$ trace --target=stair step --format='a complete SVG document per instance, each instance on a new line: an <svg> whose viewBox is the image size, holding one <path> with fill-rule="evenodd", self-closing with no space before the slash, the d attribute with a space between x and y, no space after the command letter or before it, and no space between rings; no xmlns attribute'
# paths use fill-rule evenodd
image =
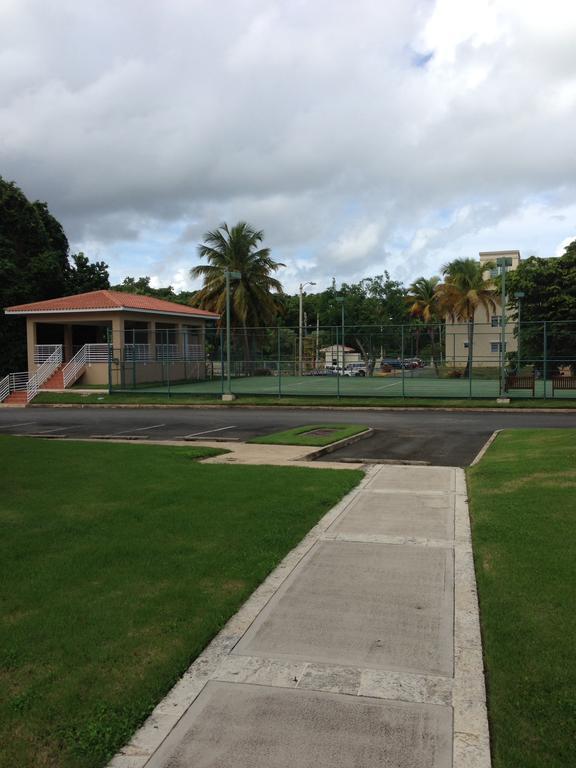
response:
<svg viewBox="0 0 576 768"><path fill-rule="evenodd" d="M27 395L26 391L13 391L3 402L3 404L8 405L27 405Z"/></svg>

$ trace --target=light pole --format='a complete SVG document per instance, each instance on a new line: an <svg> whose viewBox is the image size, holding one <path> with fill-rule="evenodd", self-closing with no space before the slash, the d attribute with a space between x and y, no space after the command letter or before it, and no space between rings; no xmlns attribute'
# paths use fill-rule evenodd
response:
<svg viewBox="0 0 576 768"><path fill-rule="evenodd" d="M225 271L226 315L226 346L227 354L226 358L227 366L227 394L223 396L223 399L231 400L233 397L231 386L231 341L230 298L230 279L241 279L241 273L237 271L231 271L227 269Z"/></svg>
<svg viewBox="0 0 576 768"><path fill-rule="evenodd" d="M299 343L298 347L299 371L299 375L303 376L303 291L306 286L316 286L315 282L310 281L305 283L301 283L299 287Z"/></svg>
<svg viewBox="0 0 576 768"><path fill-rule="evenodd" d="M514 295L518 303L518 314L517 337L517 365L518 375L520 375L521 363L521 300L525 297L525 293L521 291L517 291Z"/></svg>
<svg viewBox="0 0 576 768"><path fill-rule="evenodd" d="M345 340L344 336L345 322L345 311L344 307L345 297L335 297L335 301L341 304L341 336L342 358L342 371L345 366Z"/></svg>

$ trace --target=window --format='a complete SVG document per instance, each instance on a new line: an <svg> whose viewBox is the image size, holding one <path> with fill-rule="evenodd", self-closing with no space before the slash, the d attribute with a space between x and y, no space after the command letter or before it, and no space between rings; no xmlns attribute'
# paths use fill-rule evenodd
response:
<svg viewBox="0 0 576 768"><path fill-rule="evenodd" d="M490 345L490 351L493 353L500 353L501 351L501 342L499 341L497 342L491 342ZM506 342L504 345L504 351L506 348Z"/></svg>
<svg viewBox="0 0 576 768"><path fill-rule="evenodd" d="M502 324L502 316L500 315L493 315L491 319L491 326L494 327L500 327Z"/></svg>

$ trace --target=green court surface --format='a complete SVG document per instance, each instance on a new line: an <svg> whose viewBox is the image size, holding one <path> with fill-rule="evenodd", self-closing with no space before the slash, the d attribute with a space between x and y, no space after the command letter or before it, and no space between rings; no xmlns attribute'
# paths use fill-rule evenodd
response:
<svg viewBox="0 0 576 768"><path fill-rule="evenodd" d="M477 378L467 379L447 379L407 372L405 376L377 377L295 376L268 376L240 377L231 379L231 389L234 394L243 395L314 396L417 397L462 398L470 397L481 398L497 398L500 393L500 382L496 379ZM190 394L194 395L209 394L217 395L228 391L226 380L217 379L204 381L164 383L137 387L137 391L160 394ZM540 380L536 382L535 394L537 398L552 397L552 382ZM532 391L528 389L509 391L508 397L532 398ZM554 398L573 398L576 392L571 390L554 392ZM126 389L115 391L135 391Z"/></svg>

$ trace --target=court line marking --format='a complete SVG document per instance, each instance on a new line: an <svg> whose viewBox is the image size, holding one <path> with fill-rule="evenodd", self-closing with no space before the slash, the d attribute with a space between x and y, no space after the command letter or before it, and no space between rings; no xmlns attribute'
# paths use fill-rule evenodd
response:
<svg viewBox="0 0 576 768"><path fill-rule="evenodd" d="M160 424L138 428L133 428L124 430L119 432L113 433L115 435L119 435L128 433L131 434L134 432L141 431L158 428L165 426L165 424Z"/></svg>
<svg viewBox="0 0 576 768"><path fill-rule="evenodd" d="M400 381L396 381L398 382L393 382L393 383L374 388L375 390L379 390L392 387L401 385L402 382Z"/></svg>
<svg viewBox="0 0 576 768"><path fill-rule="evenodd" d="M235 428L235 424L230 426L223 427L221 428L217 428L201 432L193 433L182 437L187 438L207 434L209 433L222 431L230 429Z"/></svg>
<svg viewBox="0 0 576 768"><path fill-rule="evenodd" d="M14 424L4 424L0 425L0 429L4 429L29 425L37 423L38 422L32 421L31 422L27 422Z"/></svg>

